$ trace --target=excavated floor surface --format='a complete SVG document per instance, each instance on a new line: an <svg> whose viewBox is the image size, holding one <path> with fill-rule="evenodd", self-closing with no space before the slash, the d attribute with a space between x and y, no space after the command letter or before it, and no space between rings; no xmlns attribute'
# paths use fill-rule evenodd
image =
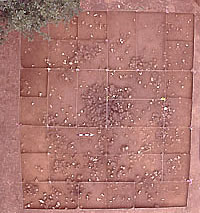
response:
<svg viewBox="0 0 200 213"><path fill-rule="evenodd" d="M192 93L193 75L191 71L193 64L193 34L194 22L192 14L157 13L150 13L119 11L91 11L81 13L78 18L74 18L67 27L62 23L55 25L51 24L44 30L52 39L47 41L36 35L34 42L28 42L26 38L21 38L21 62L22 68L20 72L20 127L21 159L24 200L24 208L35 209L77 209L123 209L150 207L171 207L186 206L189 180Z"/></svg>

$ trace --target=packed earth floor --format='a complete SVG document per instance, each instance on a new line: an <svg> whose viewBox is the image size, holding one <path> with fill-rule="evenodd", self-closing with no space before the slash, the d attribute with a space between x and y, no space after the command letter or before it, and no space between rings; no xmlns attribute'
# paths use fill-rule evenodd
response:
<svg viewBox="0 0 200 213"><path fill-rule="evenodd" d="M24 208L35 209L122 209L150 207L173 207L186 206L189 180L190 150L190 131L192 98L193 36L193 14L187 14L127 12L123 11L116 11L83 12L66 26L62 22L57 25L50 24L43 31L49 34L52 40L48 41L37 35L32 43L22 37L21 42L20 103L20 131L23 191L24 195Z"/></svg>

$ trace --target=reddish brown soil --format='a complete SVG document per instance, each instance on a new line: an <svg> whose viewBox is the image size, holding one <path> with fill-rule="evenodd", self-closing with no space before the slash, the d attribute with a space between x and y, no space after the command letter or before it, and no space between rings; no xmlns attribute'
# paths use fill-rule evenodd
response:
<svg viewBox="0 0 200 213"><path fill-rule="evenodd" d="M70 209L110 209L152 207L169 207L186 206L190 158L190 135L193 76L191 70L193 66L193 15L187 14L143 13L115 11L105 12L83 12L78 18L74 18L67 28L62 22L57 26L50 24L47 30L52 40L44 42L38 35L32 44L22 37L21 60L22 68L20 78L20 133L22 164L22 174L24 197L24 208L41 209L45 208ZM127 1L119 7L131 7L131 1ZM105 5L99 1L99 10L103 9ZM109 7L115 9L116 5L114 1ZM87 1L83 7L87 8Z"/></svg>

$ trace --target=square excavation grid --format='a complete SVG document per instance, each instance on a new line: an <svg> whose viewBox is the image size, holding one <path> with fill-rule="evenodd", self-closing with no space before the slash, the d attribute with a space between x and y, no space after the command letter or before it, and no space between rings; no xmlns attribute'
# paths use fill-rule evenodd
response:
<svg viewBox="0 0 200 213"><path fill-rule="evenodd" d="M193 14L142 13L130 12L100 12L83 12L68 25L61 23L57 26L50 24L46 30L52 39L48 42L37 36L34 42L29 42L22 37L21 62L20 105L20 132L24 202L24 208L35 209L110 209L156 207L173 207L186 206L187 198L190 157L190 130L192 97L193 35Z"/></svg>

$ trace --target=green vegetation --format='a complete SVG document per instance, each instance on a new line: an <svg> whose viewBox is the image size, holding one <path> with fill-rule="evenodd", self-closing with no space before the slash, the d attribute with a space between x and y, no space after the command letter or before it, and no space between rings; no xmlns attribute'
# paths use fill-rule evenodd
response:
<svg viewBox="0 0 200 213"><path fill-rule="evenodd" d="M33 38L33 32L37 32L43 35L47 39L49 38L46 34L41 32L41 28L46 26L47 24L52 22L57 23L61 20L68 22L73 16L78 14L80 10L80 0L9 0L0 2L0 43L2 43L4 39L6 39L7 34L11 31L15 30L23 33L27 37L32 40Z"/></svg>

